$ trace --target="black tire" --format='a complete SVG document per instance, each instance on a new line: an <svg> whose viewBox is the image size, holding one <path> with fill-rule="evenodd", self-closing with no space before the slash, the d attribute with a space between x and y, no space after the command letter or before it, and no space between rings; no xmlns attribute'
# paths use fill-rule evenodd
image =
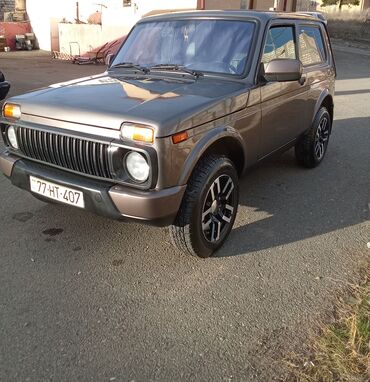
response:
<svg viewBox="0 0 370 382"><path fill-rule="evenodd" d="M316 115L311 127L298 141L295 146L295 153L298 163L308 168L313 168L319 165L324 159L328 146L331 129L331 120L329 112L325 107L321 107Z"/></svg>
<svg viewBox="0 0 370 382"><path fill-rule="evenodd" d="M173 245L182 252L195 256L206 258L212 255L216 250L220 248L226 239L230 232L234 223L237 212L239 194L238 175L234 165L231 160L224 156L218 156L212 155L201 159L194 170L191 176L180 208L174 223L170 226L169 230L171 239ZM215 191L216 186L217 196Z"/></svg>

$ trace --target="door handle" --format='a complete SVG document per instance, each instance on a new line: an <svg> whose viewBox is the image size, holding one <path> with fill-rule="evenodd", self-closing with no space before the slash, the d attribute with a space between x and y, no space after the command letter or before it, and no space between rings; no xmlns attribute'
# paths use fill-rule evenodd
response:
<svg viewBox="0 0 370 382"><path fill-rule="evenodd" d="M307 77L306 79L306 76L302 76L299 80L299 84L302 85L304 85L306 81Z"/></svg>

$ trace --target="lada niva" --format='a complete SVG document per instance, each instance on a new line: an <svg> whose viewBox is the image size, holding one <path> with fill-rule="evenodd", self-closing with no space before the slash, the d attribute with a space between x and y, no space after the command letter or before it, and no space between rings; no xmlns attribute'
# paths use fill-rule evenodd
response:
<svg viewBox="0 0 370 382"><path fill-rule="evenodd" d="M333 119L333 98L336 69L326 26L322 20L304 14L246 11L202 11L159 15L142 19L133 28L116 55L110 57L107 70L103 74L54 85L8 99L2 108L1 131L7 149L0 155L0 168L13 184L44 200L71 205L116 219L140 221L158 225L168 225L172 242L180 251L207 258L222 245L231 231L238 209L239 177L251 166L275 153L294 147L297 161L304 166L311 168L321 164L327 150Z"/></svg>

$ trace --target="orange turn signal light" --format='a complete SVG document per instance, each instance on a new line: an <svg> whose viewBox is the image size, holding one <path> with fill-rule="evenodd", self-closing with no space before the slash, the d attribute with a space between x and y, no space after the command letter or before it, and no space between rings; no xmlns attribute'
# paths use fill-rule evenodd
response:
<svg viewBox="0 0 370 382"><path fill-rule="evenodd" d="M8 103L4 105L3 110L3 116L7 118L19 119L21 116L21 110L20 106L15 104Z"/></svg>
<svg viewBox="0 0 370 382"><path fill-rule="evenodd" d="M173 135L172 138L172 142L175 144L177 144L186 140L189 138L188 132L186 131L182 132L180 132Z"/></svg>

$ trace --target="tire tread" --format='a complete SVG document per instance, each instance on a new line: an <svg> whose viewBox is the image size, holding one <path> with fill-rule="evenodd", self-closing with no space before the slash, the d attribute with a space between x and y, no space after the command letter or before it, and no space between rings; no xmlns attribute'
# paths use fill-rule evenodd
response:
<svg viewBox="0 0 370 382"><path fill-rule="evenodd" d="M330 125L331 123L330 115L326 107L322 106L317 113L311 127L298 141L295 146L295 155L297 160L299 164L307 168L313 168L319 165L323 158L318 162L315 158L313 151L314 150L313 145L314 145L317 126L324 113L328 114L329 121Z"/></svg>
<svg viewBox="0 0 370 382"><path fill-rule="evenodd" d="M201 158L189 180L185 194L176 218L174 224L169 227L169 231L172 244L179 250L184 253L199 257L195 250L194 246L191 239L191 231L190 224L193 207L198 199L204 184L206 181L211 171L220 166L225 160L230 161L226 156L209 155L204 158Z"/></svg>

